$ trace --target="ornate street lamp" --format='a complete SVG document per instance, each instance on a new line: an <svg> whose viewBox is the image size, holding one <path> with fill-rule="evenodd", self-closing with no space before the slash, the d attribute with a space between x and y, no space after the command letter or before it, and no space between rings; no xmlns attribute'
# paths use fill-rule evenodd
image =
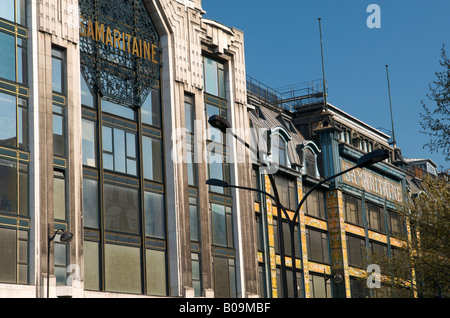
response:
<svg viewBox="0 0 450 318"><path fill-rule="evenodd" d="M282 210L288 222L290 229L291 243L293 264L294 298L298 297L296 274L295 257L294 230L295 222L299 214L300 209L307 198L317 187L335 178L351 171L357 168L363 168L382 161L389 158L389 151L384 149L378 149L360 157L357 161L356 165L323 180L313 186L303 197L297 207L292 219L291 220L285 209L280 202L276 185L273 176L269 174L269 178L272 184L275 196L258 189L231 185L224 181L215 179L210 179L206 181L206 184L222 187L227 187L253 191L265 194L276 202L277 208ZM230 133L250 150L256 153L257 151L230 131L231 126L226 119L217 115L215 115L210 117L208 121L211 126L225 133ZM284 243L282 237L280 239L280 251L281 257L284 297L288 296L287 289L286 271L284 266Z"/></svg>
<svg viewBox="0 0 450 318"><path fill-rule="evenodd" d="M62 232L61 236L60 237L60 241L64 244L69 244L73 238L73 233L59 229L50 237L50 224L48 227L48 236L47 257L47 298L49 298L49 285L50 269L49 271L50 265L50 251L51 243L55 238L58 233Z"/></svg>

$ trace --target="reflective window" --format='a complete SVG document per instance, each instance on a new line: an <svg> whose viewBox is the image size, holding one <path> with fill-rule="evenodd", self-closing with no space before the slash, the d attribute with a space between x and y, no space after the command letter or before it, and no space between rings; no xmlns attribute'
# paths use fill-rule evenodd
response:
<svg viewBox="0 0 450 318"><path fill-rule="evenodd" d="M53 141L54 155L65 156L65 111L64 107L57 105L53 105Z"/></svg>
<svg viewBox="0 0 450 318"><path fill-rule="evenodd" d="M198 297L202 296L201 287L201 277L200 272L201 274L200 265L200 261L199 254L197 253L191 253L192 271L192 280L194 291L194 297Z"/></svg>
<svg viewBox="0 0 450 318"><path fill-rule="evenodd" d="M84 267L85 267L84 274L84 288L87 290L92 290L97 291L101 289L99 283L100 279L99 270L99 245L97 242L85 241L83 243Z"/></svg>
<svg viewBox="0 0 450 318"><path fill-rule="evenodd" d="M15 0L2 0L0 3L0 18L1 18L14 22L15 20Z"/></svg>
<svg viewBox="0 0 450 318"><path fill-rule="evenodd" d="M54 174L53 184L54 204L54 218L58 220L66 220L66 194L65 187L66 189L64 175L62 172L55 171Z"/></svg>
<svg viewBox="0 0 450 318"><path fill-rule="evenodd" d="M329 254L328 242L327 233L314 230L306 228L306 236L308 247L307 252L308 250L308 259L312 261L329 264L330 261Z"/></svg>
<svg viewBox="0 0 450 318"><path fill-rule="evenodd" d="M64 52L61 50L56 48L52 48L52 87L53 91L59 93L63 93L65 88L64 85Z"/></svg>
<svg viewBox="0 0 450 318"><path fill-rule="evenodd" d="M98 182L99 181L85 178L83 180L83 216L84 226L92 228L99 228L99 218L98 195Z"/></svg>
<svg viewBox="0 0 450 318"><path fill-rule="evenodd" d="M362 212L361 203L361 199L345 194L344 193L345 213L345 218L346 222L352 223L356 225L363 226Z"/></svg>
<svg viewBox="0 0 450 318"><path fill-rule="evenodd" d="M165 221L164 210L164 199L163 195L149 192L145 192L144 197L145 223L146 232L146 236L161 238L165 238Z"/></svg>
<svg viewBox="0 0 450 318"><path fill-rule="evenodd" d="M224 65L223 63L204 57L204 71L205 91L206 93L220 97L224 99L226 98L225 77Z"/></svg>
<svg viewBox="0 0 450 318"><path fill-rule="evenodd" d="M216 298L235 298L237 295L236 286L235 259L214 256L213 259L214 281L214 290Z"/></svg>
<svg viewBox="0 0 450 318"><path fill-rule="evenodd" d="M197 200L194 198L189 198L189 205L190 225L190 232L191 240L194 241L199 241L200 237L199 226L199 217L198 213Z"/></svg>
<svg viewBox="0 0 450 318"><path fill-rule="evenodd" d="M16 56L15 37L6 33L0 32L0 48L1 46L0 55L0 77L12 81L16 82Z"/></svg>
<svg viewBox="0 0 450 318"><path fill-rule="evenodd" d="M26 19L25 0L4 0L0 1L0 18L13 22L24 25L26 24ZM15 7L17 10L17 12L15 12Z"/></svg>
<svg viewBox="0 0 450 318"><path fill-rule="evenodd" d="M347 245L348 264L355 267L362 268L363 266L366 262L366 255L367 255L365 243L365 239L356 237L355 236L347 235L346 239Z"/></svg>
<svg viewBox="0 0 450 318"><path fill-rule="evenodd" d="M166 253L163 251L152 250L146 249L147 286L148 294L155 296L167 296L166 269Z"/></svg>
<svg viewBox="0 0 450 318"><path fill-rule="evenodd" d="M16 271L17 263L16 259L17 243L17 233L15 229L1 228L0 229L0 282L5 283L16 283Z"/></svg>
<svg viewBox="0 0 450 318"><path fill-rule="evenodd" d="M331 282L329 278L328 280L323 276L322 276L310 274L310 294L311 298L332 298L331 287Z"/></svg>
<svg viewBox="0 0 450 318"><path fill-rule="evenodd" d="M212 203L211 206L212 232L212 244L228 247L233 247L233 239L232 216L232 212L231 208L221 205Z"/></svg>
<svg viewBox="0 0 450 318"><path fill-rule="evenodd" d="M0 93L0 145L12 147L16 147L16 126L17 122L16 115L16 97L11 95Z"/></svg>
<svg viewBox="0 0 450 318"><path fill-rule="evenodd" d="M143 154L144 178L152 180L162 182L163 178L162 150L162 144L161 140L160 140L145 136L142 137L143 149L142 148Z"/></svg>
<svg viewBox="0 0 450 318"><path fill-rule="evenodd" d="M106 290L112 292L135 293L141 293L141 259L140 255L141 253L139 248L109 244L105 244L105 284Z"/></svg>
<svg viewBox="0 0 450 318"><path fill-rule="evenodd" d="M104 183L104 188L105 230L123 232L134 234L140 234L140 227L139 198L137 190L116 185L108 184Z"/></svg>
<svg viewBox="0 0 450 318"><path fill-rule="evenodd" d="M383 208L377 205L370 203L367 202L366 205L368 213L369 224L369 228L376 231L383 232L384 232L384 217Z"/></svg>
<svg viewBox="0 0 450 318"><path fill-rule="evenodd" d="M137 174L136 142L136 134L117 128L103 126L102 130L103 132L103 165L104 169L113 170L117 172L133 175Z"/></svg>
<svg viewBox="0 0 450 318"><path fill-rule="evenodd" d="M324 192L319 190L314 190L314 191L310 193L306 200L306 212L308 215L323 219L326 219L325 203L324 198ZM305 186L305 195L311 188L312 187Z"/></svg>
<svg viewBox="0 0 450 318"><path fill-rule="evenodd" d="M152 90L151 92L144 102L141 108L142 123L158 127L161 127L161 116L160 95L159 90Z"/></svg>
<svg viewBox="0 0 450 318"><path fill-rule="evenodd" d="M83 106L94 107L94 101L93 96L88 87L85 79L82 73L80 73L81 94L81 103Z"/></svg>
<svg viewBox="0 0 450 318"><path fill-rule="evenodd" d="M131 120L135 120L135 118L136 114L134 110L128 107L117 104L106 100L102 100L102 111L121 117L126 118Z"/></svg>
<svg viewBox="0 0 450 318"><path fill-rule="evenodd" d="M18 213L18 205L17 182L18 184L17 175L17 166L16 162L7 160L0 159L0 213L12 214L17 215Z"/></svg>
<svg viewBox="0 0 450 318"><path fill-rule="evenodd" d="M96 139L95 122L90 121L83 118L82 123L82 142L83 164L92 167L96 167L96 150L97 152Z"/></svg>

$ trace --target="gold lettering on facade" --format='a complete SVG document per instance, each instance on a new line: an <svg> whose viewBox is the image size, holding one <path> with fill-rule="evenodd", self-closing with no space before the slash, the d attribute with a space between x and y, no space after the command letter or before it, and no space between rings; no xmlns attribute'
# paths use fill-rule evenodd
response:
<svg viewBox="0 0 450 318"><path fill-rule="evenodd" d="M380 175L378 175L368 170L358 168L346 173L343 177L344 182L365 190L371 193L385 198L391 201L401 203L403 202L403 193L401 184L390 180ZM341 167L343 171L346 170L353 165L344 160L341 160Z"/></svg>
<svg viewBox="0 0 450 318"><path fill-rule="evenodd" d="M112 47L117 48L125 52L126 51L130 54L150 61L153 63L158 64L158 46L150 42L138 38L116 29L112 29L106 25L97 21L87 20L83 17L80 17L80 22L79 35L83 37L89 37L96 41Z"/></svg>

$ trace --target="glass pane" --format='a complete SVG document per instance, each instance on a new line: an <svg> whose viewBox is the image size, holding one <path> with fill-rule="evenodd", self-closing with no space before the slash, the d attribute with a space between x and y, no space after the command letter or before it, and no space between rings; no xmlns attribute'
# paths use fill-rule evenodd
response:
<svg viewBox="0 0 450 318"><path fill-rule="evenodd" d="M15 21L15 15L14 4L14 0L4 0L0 1L0 18L2 18L10 21L13 22Z"/></svg>
<svg viewBox="0 0 450 318"><path fill-rule="evenodd" d="M205 91L210 94L217 96L219 95L218 84L217 62L212 60L208 58L204 58L204 67L205 87Z"/></svg>
<svg viewBox="0 0 450 318"><path fill-rule="evenodd" d="M194 112L193 105L189 102L185 101L185 127L189 133L194 134Z"/></svg>
<svg viewBox="0 0 450 318"><path fill-rule="evenodd" d="M98 181L84 178L83 181L83 203L84 227L99 228L98 203Z"/></svg>
<svg viewBox="0 0 450 318"><path fill-rule="evenodd" d="M135 135L130 133L126 133L127 151L127 157L134 158L136 158L136 137Z"/></svg>
<svg viewBox="0 0 450 318"><path fill-rule="evenodd" d="M65 267L55 267L55 271L56 281L57 286L65 286L67 282L67 268Z"/></svg>
<svg viewBox="0 0 450 318"><path fill-rule="evenodd" d="M198 211L197 206L195 202L192 202L194 203L189 205L190 223L190 232L191 240L196 241L200 240L199 239L199 235L198 218ZM191 201L191 197L189 200Z"/></svg>
<svg viewBox="0 0 450 318"><path fill-rule="evenodd" d="M15 162L0 159L0 212L3 213L17 214L17 167Z"/></svg>
<svg viewBox="0 0 450 318"><path fill-rule="evenodd" d="M218 143L221 144L223 143L222 132L208 124L207 128L208 136L207 135L208 140L210 140ZM207 104L206 107L207 117L207 121L211 116L216 115L220 115L220 109L217 107Z"/></svg>
<svg viewBox="0 0 450 318"><path fill-rule="evenodd" d="M83 254L84 252L84 286L86 290L100 290L99 281L99 256L98 243L88 241L84 241Z"/></svg>
<svg viewBox="0 0 450 318"><path fill-rule="evenodd" d="M21 284L25 285L29 283L28 280L28 265L26 264L19 264L18 268L19 272L19 284Z"/></svg>
<svg viewBox="0 0 450 318"><path fill-rule="evenodd" d="M16 250L17 234L15 229L0 228L0 282L5 283L16 283Z"/></svg>
<svg viewBox="0 0 450 318"><path fill-rule="evenodd" d="M161 123L160 96L159 90L152 90L151 92L144 102L141 108L142 123L158 127L161 127Z"/></svg>
<svg viewBox="0 0 450 318"><path fill-rule="evenodd" d="M227 258L214 257L214 289L216 298L226 298L230 297L229 275L228 262Z"/></svg>
<svg viewBox="0 0 450 318"><path fill-rule="evenodd" d="M214 244L225 246L227 245L226 219L225 214L225 207L220 205L215 204L211 204L212 218L213 245Z"/></svg>
<svg viewBox="0 0 450 318"><path fill-rule="evenodd" d="M16 63L15 42L15 38L12 36L2 32L0 32L0 48L1 46L0 55L0 77L12 81L16 81L16 66L15 68Z"/></svg>
<svg viewBox="0 0 450 318"><path fill-rule="evenodd" d="M11 147L16 147L16 110L16 97L6 94L0 93L0 145ZM3 49L3 47L0 51L0 56ZM1 55L0 57L0 64L1 62Z"/></svg>
<svg viewBox="0 0 450 318"><path fill-rule="evenodd" d="M27 216L29 215L28 206L29 206L28 201L28 167L24 164L20 164L21 168L19 172L19 212L20 216ZM26 235L26 239L28 238Z"/></svg>
<svg viewBox="0 0 450 318"><path fill-rule="evenodd" d="M17 76L18 76L17 80L18 82L23 84L27 84L27 54L26 47L17 46L17 65L18 71ZM26 43L24 40L21 40L25 42L22 43Z"/></svg>
<svg viewBox="0 0 450 318"><path fill-rule="evenodd" d="M103 159L103 163L104 169L113 170L114 167L113 162L113 156L108 154L104 154Z"/></svg>
<svg viewBox="0 0 450 318"><path fill-rule="evenodd" d="M135 120L135 111L132 109L106 100L102 100L102 111L121 117L127 118L128 119Z"/></svg>
<svg viewBox="0 0 450 318"><path fill-rule="evenodd" d="M54 154L64 156L65 154L65 146L64 125L64 117L54 114L53 117L53 132Z"/></svg>
<svg viewBox="0 0 450 318"><path fill-rule="evenodd" d="M113 152L112 141L112 129L109 127L102 126L103 144L103 151Z"/></svg>
<svg viewBox="0 0 450 318"><path fill-rule="evenodd" d="M162 148L161 141L149 137L143 136L143 154L144 174L144 178L157 181L162 182L163 178L162 155Z"/></svg>
<svg viewBox="0 0 450 318"><path fill-rule="evenodd" d="M19 147L22 149L28 149L28 113L26 108L20 107L19 106L18 113L18 121L19 127L18 131L19 137ZM23 100L19 99L19 105Z"/></svg>
<svg viewBox="0 0 450 318"><path fill-rule="evenodd" d="M166 279L166 259L164 251L146 250L147 272L147 289L149 295L160 296L167 296Z"/></svg>
<svg viewBox="0 0 450 318"><path fill-rule="evenodd" d="M54 259L55 265L64 266L66 266L67 260L67 246L63 244L59 243L57 243L60 239L60 235L57 235L56 239L55 237L54 251L55 251L54 255Z"/></svg>
<svg viewBox="0 0 450 318"><path fill-rule="evenodd" d="M145 192L144 199L145 218L146 228L146 235L155 237L164 238L165 236L165 230L164 205L163 201L164 199L163 195L149 192Z"/></svg>
<svg viewBox="0 0 450 318"><path fill-rule="evenodd" d="M82 144L83 160L83 164L92 167L96 167L96 142L95 123L84 119L82 121Z"/></svg>
<svg viewBox="0 0 450 318"><path fill-rule="evenodd" d="M81 93L81 104L86 106L93 107L94 107L94 100L92 95L89 89L85 80L84 76L80 73Z"/></svg>
<svg viewBox="0 0 450 318"><path fill-rule="evenodd" d="M133 189L123 187L109 184L104 184L104 196L105 218L105 226L106 230L117 231L138 234L140 233L139 224L139 208L138 191Z"/></svg>
<svg viewBox="0 0 450 318"><path fill-rule="evenodd" d="M52 87L53 91L61 93L63 92L63 73L62 75L63 69L63 63L60 59L53 57L52 60Z"/></svg>
<svg viewBox="0 0 450 318"><path fill-rule="evenodd" d="M226 94L225 77L223 67L224 66L219 64L221 68L221 69L218 70L218 82L219 96L224 99L226 99Z"/></svg>
<svg viewBox="0 0 450 318"><path fill-rule="evenodd" d="M140 249L138 248L123 246L109 244L105 244L105 284L106 290L112 292L135 293L141 293L141 270Z"/></svg>
<svg viewBox="0 0 450 318"><path fill-rule="evenodd" d="M26 263L28 262L28 241L20 240L19 243L19 259L18 257L19 262Z"/></svg>
<svg viewBox="0 0 450 318"><path fill-rule="evenodd" d="M54 192L54 218L60 220L65 220L66 218L65 203L65 180L63 179L58 178L54 178Z"/></svg>
<svg viewBox="0 0 450 318"><path fill-rule="evenodd" d="M115 171L124 173L126 172L125 161L125 155L126 157L125 148L125 132L122 130L114 128L113 132L114 150L114 169Z"/></svg>
<svg viewBox="0 0 450 318"><path fill-rule="evenodd" d="M26 25L26 0L16 0L17 16L17 18L16 23L24 25ZM8 0L10 1L12 0Z"/></svg>

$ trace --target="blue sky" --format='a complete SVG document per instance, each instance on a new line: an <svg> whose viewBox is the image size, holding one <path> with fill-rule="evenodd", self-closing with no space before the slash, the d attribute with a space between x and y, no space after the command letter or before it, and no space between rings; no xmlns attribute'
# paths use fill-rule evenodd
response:
<svg viewBox="0 0 450 318"><path fill-rule="evenodd" d="M329 89L329 102L372 126L390 134L391 122L386 71L385 65L389 64L389 71L396 142L406 158L429 158L439 166L450 168L450 162L446 162L443 155L430 152L428 148L423 148L429 137L420 133L419 114L422 110L421 100L427 101L428 86L435 78L435 72L443 69L439 66L440 50L444 43L450 56L450 1L446 0L384 0L316 0L312 1L298 0L225 0L203 0L202 5L206 13L204 17L243 31L245 35L246 64L247 74L272 88L276 88L322 78L322 69L318 18L321 18L325 66L325 74ZM366 22L371 13L366 10L370 4L377 4L380 8L381 28L369 28Z"/></svg>

